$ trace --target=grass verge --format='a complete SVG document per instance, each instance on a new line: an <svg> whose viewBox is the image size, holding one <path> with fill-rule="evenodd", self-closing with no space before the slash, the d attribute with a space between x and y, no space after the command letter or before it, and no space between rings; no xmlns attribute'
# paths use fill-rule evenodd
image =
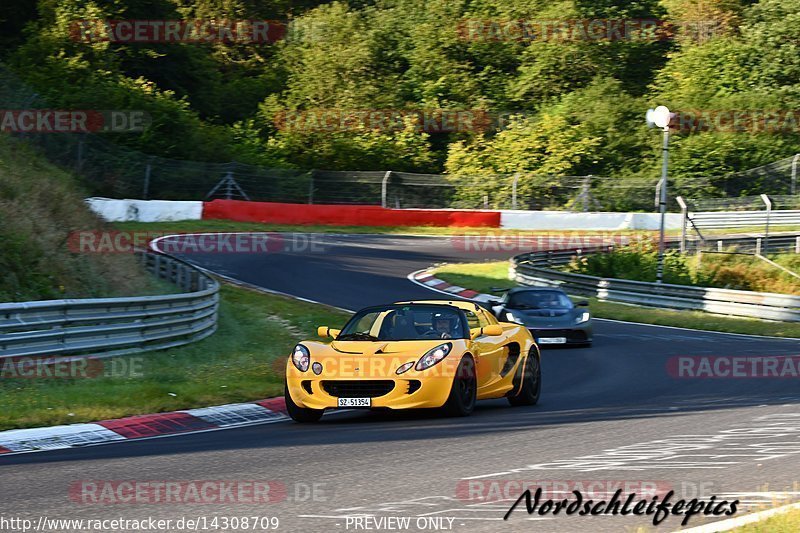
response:
<svg viewBox="0 0 800 533"><path fill-rule="evenodd" d="M125 376L76 379L0 379L0 430L102 420L126 416L261 399L282 394L285 359L297 341L315 336L317 325L342 326L348 315L342 311L229 285L222 285L218 332L210 337L194 344L168 350L105 360L106 370Z"/></svg>
<svg viewBox="0 0 800 533"><path fill-rule="evenodd" d="M674 311L650 308L600 301L595 298L589 298L590 310L594 317L658 325L681 327L690 329L707 330L723 332L796 338L800 338L800 324L767 321L721 316L696 311ZM516 287L516 283L508 279L508 262L490 262L473 264L452 264L439 267L434 270L435 276L452 284L489 294L492 287L505 288Z"/></svg>
<svg viewBox="0 0 800 533"><path fill-rule="evenodd" d="M800 531L800 510L793 510L769 518L764 520L733 529L731 533L795 533Z"/></svg>
<svg viewBox="0 0 800 533"><path fill-rule="evenodd" d="M75 177L49 163L34 149L18 139L14 140L4 133L0 133L0 302L16 302L68 298L115 297L162 293L164 287L145 271L131 254L81 254L72 252L74 232L110 228L95 216L84 203L85 194Z"/></svg>

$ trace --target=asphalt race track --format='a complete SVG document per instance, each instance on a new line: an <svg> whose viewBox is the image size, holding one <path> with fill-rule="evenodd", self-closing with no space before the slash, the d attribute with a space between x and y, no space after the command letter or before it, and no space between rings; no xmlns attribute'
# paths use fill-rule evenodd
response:
<svg viewBox="0 0 800 533"><path fill-rule="evenodd" d="M798 354L796 340L767 339L604 321L595 323L595 345L589 349L552 349L543 351L543 391L539 406L511 409L505 401L481 402L472 417L446 420L427 413L385 413L349 412L326 415L318 426L284 423L86 448L0 458L0 515L36 518L148 518L278 516L281 531L324 532L328 531L389 530L382 521L358 522L353 517L411 517L410 531L431 530L437 525L457 531L617 531L652 525L650 517L527 516L522 505L505 523L502 518L512 503L502 497L519 493L517 482L529 482L560 490L592 486L596 492L655 487L675 490L676 498L740 499L740 509L771 502L774 491L795 491L800 469L800 391L797 379L698 379L671 377L673 356L768 356ZM190 254L182 257L211 270L256 285L349 309L396 300L440 296L406 280L408 273L441 262L506 258L512 253L464 251L448 237L316 236L316 246L258 254ZM85 479L114 480L269 480L285 485L286 497L271 505L97 505L73 503L68 496L70 484ZM657 530L679 530L681 517L668 517ZM694 517L689 526L703 524L712 518Z"/></svg>

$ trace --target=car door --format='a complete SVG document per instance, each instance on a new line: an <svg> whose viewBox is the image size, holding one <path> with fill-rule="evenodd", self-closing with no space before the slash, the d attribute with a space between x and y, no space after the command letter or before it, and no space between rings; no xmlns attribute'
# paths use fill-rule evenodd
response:
<svg viewBox="0 0 800 533"><path fill-rule="evenodd" d="M496 394L500 380L500 372L507 357L506 336L491 336L481 335L472 340L472 352L476 360L478 397L489 397ZM496 319L483 309L478 309L466 312L470 328L479 328L498 323Z"/></svg>

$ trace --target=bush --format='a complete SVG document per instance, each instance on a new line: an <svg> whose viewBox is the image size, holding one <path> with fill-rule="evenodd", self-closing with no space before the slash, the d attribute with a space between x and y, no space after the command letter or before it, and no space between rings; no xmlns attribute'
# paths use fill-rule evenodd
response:
<svg viewBox="0 0 800 533"><path fill-rule="evenodd" d="M721 254L703 254L699 256L683 255L671 249L665 253L663 279L665 283L686 285L790 294L800 294L800 280L774 266L749 255ZM658 243L651 239L641 239L608 253L594 254L574 259L565 269L571 272L602 277L651 282L655 281L658 257ZM800 271L800 256L787 254L771 257L774 261L793 271Z"/></svg>

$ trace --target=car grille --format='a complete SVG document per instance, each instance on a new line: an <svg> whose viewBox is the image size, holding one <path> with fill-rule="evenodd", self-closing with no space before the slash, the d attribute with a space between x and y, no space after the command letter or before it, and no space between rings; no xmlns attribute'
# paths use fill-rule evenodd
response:
<svg viewBox="0 0 800 533"><path fill-rule="evenodd" d="M565 337L568 342L583 342L587 340L587 336L585 331L568 329L548 329L544 330L530 329L530 333L534 338L545 337Z"/></svg>
<svg viewBox="0 0 800 533"><path fill-rule="evenodd" d="M366 397L374 398L385 395L392 391L394 387L394 381L390 380L354 380L348 381L339 380L335 381L321 381L322 389L332 396L341 398Z"/></svg>

